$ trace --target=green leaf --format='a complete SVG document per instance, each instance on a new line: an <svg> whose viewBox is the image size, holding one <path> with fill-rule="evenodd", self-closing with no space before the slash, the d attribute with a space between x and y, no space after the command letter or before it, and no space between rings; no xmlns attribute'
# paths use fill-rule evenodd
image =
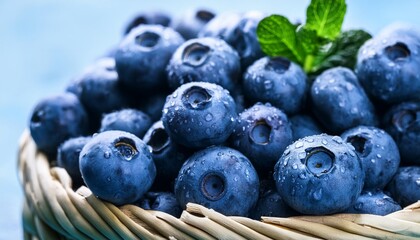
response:
<svg viewBox="0 0 420 240"><path fill-rule="evenodd" d="M347 67L353 70L356 63L358 50L366 41L372 37L371 35L363 30L350 30L341 33L333 42L328 44L323 47L316 57L314 66L310 71L317 74L329 68L340 66Z"/></svg>
<svg viewBox="0 0 420 240"><path fill-rule="evenodd" d="M298 43L301 47L300 47L305 53L306 54L314 54L318 52L320 47L328 42L328 40L324 38L317 36L317 35L316 31L312 30L309 29L304 26L299 26L301 27L298 27L296 32Z"/></svg>
<svg viewBox="0 0 420 240"><path fill-rule="evenodd" d="M285 57L292 61L294 61L301 64L304 58L304 54L302 50L297 42L296 31L296 26L291 23L288 19L282 16L278 15L272 15L265 18L259 22L257 29L257 34L260 45L263 52L270 56L280 56Z"/></svg>
<svg viewBox="0 0 420 240"><path fill-rule="evenodd" d="M310 4L307 9L306 18L307 16L305 27L312 30L316 31L318 36L326 38L333 40L340 32L346 10L346 5L345 0L312 0Z"/></svg>

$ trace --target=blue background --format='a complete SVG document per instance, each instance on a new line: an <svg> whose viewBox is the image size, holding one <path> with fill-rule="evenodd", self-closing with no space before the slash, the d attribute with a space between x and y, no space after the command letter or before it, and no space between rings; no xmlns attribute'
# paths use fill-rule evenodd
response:
<svg viewBox="0 0 420 240"><path fill-rule="evenodd" d="M83 68L120 41L124 25L137 12L149 10L162 10L176 17L185 10L190 8L205 7L216 12L257 10L285 15L293 21L304 21L305 10L310 1L275 0L235 1L222 0L210 1L141 1L75 0L71 1L57 0L36 0L32 1L18 0L0 0L0 135L0 149L2 157L0 164L0 239L22 239L20 214L23 195L17 179L16 169L17 143L20 135L27 125L31 109L41 98L61 91L69 80L83 70ZM393 0L384 1L376 0L348 0L347 14L344 21L344 29L355 28L362 28L374 34L386 25L398 20L413 23L420 27L420 1L414 0L397 1Z"/></svg>

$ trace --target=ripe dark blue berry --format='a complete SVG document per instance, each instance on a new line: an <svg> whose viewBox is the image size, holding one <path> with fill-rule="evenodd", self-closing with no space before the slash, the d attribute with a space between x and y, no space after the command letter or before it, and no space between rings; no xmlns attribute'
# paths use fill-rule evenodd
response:
<svg viewBox="0 0 420 240"><path fill-rule="evenodd" d="M127 132L131 133L135 135L139 138L143 138L144 135L149 128L152 124L150 117L141 111L134 109L122 109L124 110L117 111L104 115L101 122L100 132L112 130L118 130Z"/></svg>
<svg viewBox="0 0 420 240"><path fill-rule="evenodd" d="M210 20L214 18L215 14L211 11L206 9L199 9L197 10L189 10L185 12L182 16L172 22L171 26L178 32L187 40L197 38L199 32Z"/></svg>
<svg viewBox="0 0 420 240"><path fill-rule="evenodd" d="M285 202L294 209L300 213L307 214L322 215L336 213L347 209L354 204L361 192L363 187L364 175L361 162L351 145L343 141L340 137L323 134L306 137L295 142L287 148L275 167L274 179L276 182L277 190Z"/></svg>
<svg viewBox="0 0 420 240"><path fill-rule="evenodd" d="M386 188L386 191L388 191L394 200L398 202L402 207L405 207L416 202L420 200L420 166L407 166L405 167L400 167L395 175Z"/></svg>
<svg viewBox="0 0 420 240"><path fill-rule="evenodd" d="M143 24L154 25L158 24L167 27L171 22L171 18L168 14L164 12L155 11L153 12L141 12L135 15L130 21L125 28L124 33L124 34L128 34L132 29L137 27L138 26Z"/></svg>
<svg viewBox="0 0 420 240"><path fill-rule="evenodd" d="M246 216L251 208L254 206L258 199L259 185L259 179L257 173L248 159L242 153L230 148L217 146L213 146L197 152L190 157L182 167L176 180L175 185L175 194L179 202L184 208L188 202L198 203L226 215Z"/></svg>
<svg viewBox="0 0 420 240"><path fill-rule="evenodd" d="M363 191L356 201L354 205L348 209L343 212L347 213L368 214L380 215L382 216L401 210L401 206L390 197L381 191L379 190L377 191Z"/></svg>
<svg viewBox="0 0 420 240"><path fill-rule="evenodd" d="M136 205L146 210L151 210L164 212L169 214L175 217L180 217L182 210L181 206L179 205L175 196L172 192L149 192L145 194L145 195Z"/></svg>
<svg viewBox="0 0 420 240"><path fill-rule="evenodd" d="M202 148L207 146L221 144L225 142L233 131L236 121L237 116L235 103L228 91L224 89L220 86L215 84L203 82L193 82L182 85L167 98L163 111L162 122L171 139L178 143L191 148Z"/></svg>
<svg viewBox="0 0 420 240"><path fill-rule="evenodd" d="M84 181L94 195L113 204L120 205L132 203L140 199L150 188L156 176L156 169L148 146L140 139L133 134L121 131L106 131L95 135L83 148L80 154L80 169Z"/></svg>
<svg viewBox="0 0 420 240"><path fill-rule="evenodd" d="M324 132L316 119L314 119L311 115L305 114L299 114L293 116L289 118L289 121L291 125L293 136L293 141L295 141L301 138L309 136L316 135L320 134Z"/></svg>

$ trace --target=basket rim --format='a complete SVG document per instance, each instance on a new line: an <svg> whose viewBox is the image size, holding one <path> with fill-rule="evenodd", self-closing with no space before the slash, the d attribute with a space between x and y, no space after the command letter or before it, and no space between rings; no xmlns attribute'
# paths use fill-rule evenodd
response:
<svg viewBox="0 0 420 240"><path fill-rule="evenodd" d="M17 168L19 181L24 193L24 204L22 212L22 219L25 236L35 236L48 239L72 238L83 239L99 238L122 239L254 239L369 239L374 238L397 239L420 239L420 201L413 204L401 210L385 216L381 216L366 214L337 214L325 216L300 216L284 218L274 217L262 217L261 221L253 220L245 217L227 216L213 210L197 204L189 203L179 219L163 212L146 210L134 205L116 206L95 197L89 189L83 186L75 191L72 188L71 178L64 169L57 167L51 167L47 157L42 153L38 151L28 129L22 133L19 144Z"/></svg>

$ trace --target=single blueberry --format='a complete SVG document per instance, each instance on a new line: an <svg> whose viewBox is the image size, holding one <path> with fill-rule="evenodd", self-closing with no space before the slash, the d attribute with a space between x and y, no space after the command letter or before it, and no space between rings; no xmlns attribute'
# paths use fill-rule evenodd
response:
<svg viewBox="0 0 420 240"><path fill-rule="evenodd" d="M182 208L181 207L178 203L174 193L170 192L149 192L144 195L144 197L138 202L134 204L146 210L151 210L164 212L169 214L175 217L179 218L182 212Z"/></svg>
<svg viewBox="0 0 420 240"><path fill-rule="evenodd" d="M420 102L404 102L399 104L392 106L386 113L383 119L384 130L388 132L393 138L398 145L399 151L401 158L401 163L407 165L419 165L420 163Z"/></svg>
<svg viewBox="0 0 420 240"><path fill-rule="evenodd" d="M159 122L154 123L146 133L143 139L144 142L151 147L153 160L155 164L156 168L156 178L152 188L153 191L172 191L175 179L177 176L182 165L191 154L191 151L187 148L174 142L169 136L166 131L161 121L157 121Z"/></svg>
<svg viewBox="0 0 420 240"><path fill-rule="evenodd" d="M312 105L312 109L314 114L323 125L325 129L332 133L340 133L348 129L359 125L376 126L378 123L373 104L372 104L359 83L357 77L350 69L342 67L336 67L327 70L317 77L311 88L310 94Z"/></svg>
<svg viewBox="0 0 420 240"><path fill-rule="evenodd" d="M171 27L178 32L187 40L197 38L199 32L210 20L214 18L215 14L211 11L207 9L190 9L183 13L180 17L176 19L171 23Z"/></svg>
<svg viewBox="0 0 420 240"><path fill-rule="evenodd" d="M77 97L77 96L71 93L62 93L53 96L47 97L39 101L34 108L31 115L29 125L31 135L35 142L38 149L49 155L56 156L57 150L60 144L70 138L86 135L89 131L89 119L85 109Z"/></svg>
<svg viewBox="0 0 420 240"><path fill-rule="evenodd" d="M365 173L364 189L368 190L383 189L397 171L400 163L400 157L398 147L392 137L383 130L378 128L365 126L360 126L348 130L341 135L343 140L353 145L355 150L362 162L363 169Z"/></svg>
<svg viewBox="0 0 420 240"><path fill-rule="evenodd" d="M264 176L268 173L273 170L274 166L288 145L292 143L292 131L287 116L279 109L268 104L257 103L250 108L241 113L238 118L236 126L230 138L230 140L232 147L238 150L250 159L260 176Z"/></svg>
<svg viewBox="0 0 420 240"><path fill-rule="evenodd" d="M198 38L189 40L182 44L174 53L166 69L168 81L170 88L175 89L181 85L188 82L208 82L220 85L231 92L235 90L237 83L241 76L240 60L236 51L223 40L215 38Z"/></svg>
<svg viewBox="0 0 420 240"><path fill-rule="evenodd" d="M356 71L358 78L368 94L376 99L386 103L398 103L405 101L420 99L420 76L418 72L420 64L420 32L419 30L404 24L394 24L384 28L376 37L367 41L359 50L357 58Z"/></svg>
<svg viewBox="0 0 420 240"><path fill-rule="evenodd" d="M268 189L260 195L255 207L250 211L249 217L256 220L261 220L261 217L265 216L268 217L289 217L299 215L299 213L294 210L285 203L278 192L274 189Z"/></svg>
<svg viewBox="0 0 420 240"><path fill-rule="evenodd" d="M181 35L169 27L164 27L160 25L140 25L132 30L122 41L115 55L116 67L120 81L124 85L126 89L141 95L152 95L155 91L167 88L167 84L166 75L164 70L170 59L173 53L184 41Z"/></svg>
<svg viewBox="0 0 420 240"><path fill-rule="evenodd" d="M161 25L165 27L169 26L171 22L171 18L170 15L164 12L158 11L152 11L150 12L141 12L136 14L127 24L125 28L124 33L125 35L129 33L132 29L137 27L138 26L143 24L154 25Z"/></svg>
<svg viewBox="0 0 420 240"><path fill-rule="evenodd" d="M378 189L377 191L363 191L356 201L354 205L348 209L343 212L345 213L369 214L385 216L385 215L401 210L401 206L390 197Z"/></svg>
<svg viewBox="0 0 420 240"><path fill-rule="evenodd" d="M232 132L235 126L237 116L235 103L228 91L224 89L220 86L215 84L203 82L193 82L182 85L167 98L163 111L162 120L165 129L172 140L187 147L194 148L202 148L207 146L221 144L225 142Z"/></svg>
<svg viewBox="0 0 420 240"><path fill-rule="evenodd" d="M116 130L102 132L93 136L91 140L84 146L81 152L79 161L81 174L85 183L95 196L112 203L118 205L130 204L140 199L150 188L156 176L156 170L149 147L140 139L131 133Z"/></svg>
<svg viewBox="0 0 420 240"><path fill-rule="evenodd" d="M405 167L400 167L397 172L387 186L385 190L389 192L391 197L396 201L403 207L405 207L416 202L420 200L420 166L407 166Z"/></svg>
<svg viewBox="0 0 420 240"><path fill-rule="evenodd" d="M288 114L294 114L301 110L305 102L306 89L307 87L306 83L307 77L302 68L289 60L281 57L265 57L256 61L248 68L244 74L243 83L244 92L247 99L253 103L258 102L269 102L276 107Z"/></svg>
<svg viewBox="0 0 420 240"><path fill-rule="evenodd" d="M85 137L81 137L71 138L67 140L59 146L57 153L57 166L64 168L72 179L72 185L73 189L77 189L84 184L81 174L79 164L79 156L82 149L91 138L92 137Z"/></svg>
<svg viewBox="0 0 420 240"><path fill-rule="evenodd" d="M152 125L152 121L148 115L139 110L133 109L124 109L110 113L104 115L101 122L101 126L99 131L102 132L112 130L118 130L127 132L131 133L135 135L139 138L143 138L143 137L146 132L150 127Z"/></svg>
<svg viewBox="0 0 420 240"><path fill-rule="evenodd" d="M183 165L175 182L175 194L181 206L185 208L186 204L189 202L197 203L226 215L247 216L250 209L254 206L258 199L259 187L259 179L257 173L248 159L238 151L227 147L213 146L202 150L201 150L192 155Z"/></svg>
<svg viewBox="0 0 420 240"><path fill-rule="evenodd" d="M275 166L274 179L276 183L277 190L285 202L294 209L299 212L304 214L323 215L341 212L353 205L363 189L364 175L361 162L351 145L345 142L338 136L332 136L323 134L302 138L287 147L284 153Z"/></svg>

